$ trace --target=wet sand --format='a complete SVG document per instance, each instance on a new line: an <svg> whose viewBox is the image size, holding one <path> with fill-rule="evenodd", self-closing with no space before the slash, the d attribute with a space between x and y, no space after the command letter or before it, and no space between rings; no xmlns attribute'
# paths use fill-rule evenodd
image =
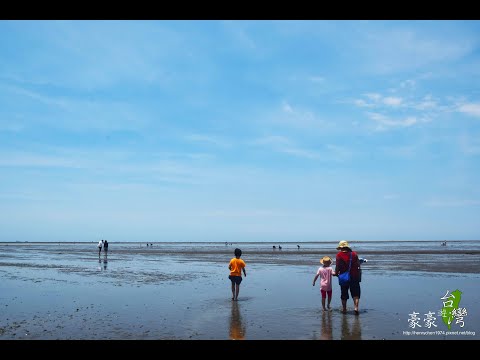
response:
<svg viewBox="0 0 480 360"><path fill-rule="evenodd" d="M359 316L354 315L351 298L348 303L348 314L340 312L340 289L334 277L332 311L322 312L319 287L311 284L319 264L318 259L325 255L335 256L336 251L326 254L325 250L283 251L258 250L245 252L243 257L247 264L247 276L242 283L238 302L232 302L227 266L233 252L231 247L208 249L190 247L186 249L165 249L155 246L151 248L113 245L107 256L97 254L92 245L52 244L0 245L0 340L88 340L103 339L126 340L348 340L477 340L480 327L480 291L477 286L480 275L480 252L475 249L438 249L386 251L370 250L360 254L370 259L363 267L362 293ZM437 316L437 334L406 334L413 330L426 331L425 323L420 321L421 328L412 329L409 325L410 313L417 312L423 316L430 311L437 312L442 308L441 296L456 289L462 290L461 306L468 310L463 325L453 323L452 328L460 333L447 334L447 327Z"/></svg>

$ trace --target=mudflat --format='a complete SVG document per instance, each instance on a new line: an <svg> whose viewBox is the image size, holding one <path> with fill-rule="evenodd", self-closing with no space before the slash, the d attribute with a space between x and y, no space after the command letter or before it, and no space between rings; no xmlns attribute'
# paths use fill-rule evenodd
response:
<svg viewBox="0 0 480 360"><path fill-rule="evenodd" d="M477 285L480 278L480 251L476 248L442 248L362 249L358 254L368 258L368 262L362 265L363 272L359 315L354 315L352 299L348 301L348 314L341 314L340 289L334 277L332 310L322 311L319 284L312 286L312 281L319 266L319 259L326 255L335 258L336 250L330 247L300 248L284 246L282 251L256 245L236 244L232 246L191 244L183 246L162 246L161 242L148 247L135 244L111 244L108 254L99 255L94 244L10 244L0 244L0 339L81 340L109 339L122 340L296 340L385 339L478 340L480 292ZM235 246L241 246L248 273L242 282L238 301L232 301L227 267ZM460 306L465 316L453 318L449 328L440 315L447 296L456 290L461 292Z"/></svg>

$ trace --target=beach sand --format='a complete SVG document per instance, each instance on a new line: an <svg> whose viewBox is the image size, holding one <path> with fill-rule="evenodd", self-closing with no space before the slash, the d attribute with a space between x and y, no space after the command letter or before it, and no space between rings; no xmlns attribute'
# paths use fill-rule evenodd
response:
<svg viewBox="0 0 480 360"><path fill-rule="evenodd" d="M233 248L203 250L192 247L188 250L128 247L116 248L112 243L108 256L99 256L92 245L53 244L21 246L0 244L0 340L90 340L100 339L123 340L375 340L478 340L480 325L479 250L437 250L389 252L375 251L360 254L370 259L363 267L362 291L359 316L354 315L352 299L348 301L348 314L341 314L340 289L334 277L332 311L322 312L319 285L311 286L322 255L334 256L336 251L275 252L269 251L244 252L243 258L247 264L247 276L242 282L238 302L232 301L227 265L233 254ZM443 306L442 296L457 289L462 292L461 306L468 312L459 323L452 322L450 331L438 314ZM429 327L425 319L429 312L435 314L436 322ZM412 313L418 313L418 326L411 327Z"/></svg>

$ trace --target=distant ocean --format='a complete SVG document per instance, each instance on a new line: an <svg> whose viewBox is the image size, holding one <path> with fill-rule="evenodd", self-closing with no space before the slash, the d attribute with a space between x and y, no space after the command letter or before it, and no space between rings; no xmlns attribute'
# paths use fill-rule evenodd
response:
<svg viewBox="0 0 480 360"><path fill-rule="evenodd" d="M151 243L154 248L158 248L166 250L175 250L182 251L190 249L209 250L224 250L231 246L238 247L253 252L269 250L281 246L282 250L295 251L300 249L304 251L328 251L335 250L339 241L297 242L140 242L136 241L128 242L116 242L113 240L108 240L112 249L132 249L150 246ZM480 250L480 240L454 240L446 241L446 247L442 246L443 241L421 240L402 241L396 240L370 241L362 241L350 240L349 244L353 250L360 252L365 251L392 251L439 250L462 250L466 249L475 250ZM87 250L92 248L96 249L98 240L90 242L36 242L32 241L18 242L0 242L0 245L34 246L39 245L57 245L62 247L75 245L75 248Z"/></svg>

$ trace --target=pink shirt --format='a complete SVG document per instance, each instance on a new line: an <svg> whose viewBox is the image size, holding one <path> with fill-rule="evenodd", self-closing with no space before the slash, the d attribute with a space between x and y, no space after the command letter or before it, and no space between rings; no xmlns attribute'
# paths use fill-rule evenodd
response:
<svg viewBox="0 0 480 360"><path fill-rule="evenodd" d="M332 275L333 271L332 267L328 266L328 267L323 266L318 269L317 274L320 278L320 289L325 291L329 291L332 290Z"/></svg>

